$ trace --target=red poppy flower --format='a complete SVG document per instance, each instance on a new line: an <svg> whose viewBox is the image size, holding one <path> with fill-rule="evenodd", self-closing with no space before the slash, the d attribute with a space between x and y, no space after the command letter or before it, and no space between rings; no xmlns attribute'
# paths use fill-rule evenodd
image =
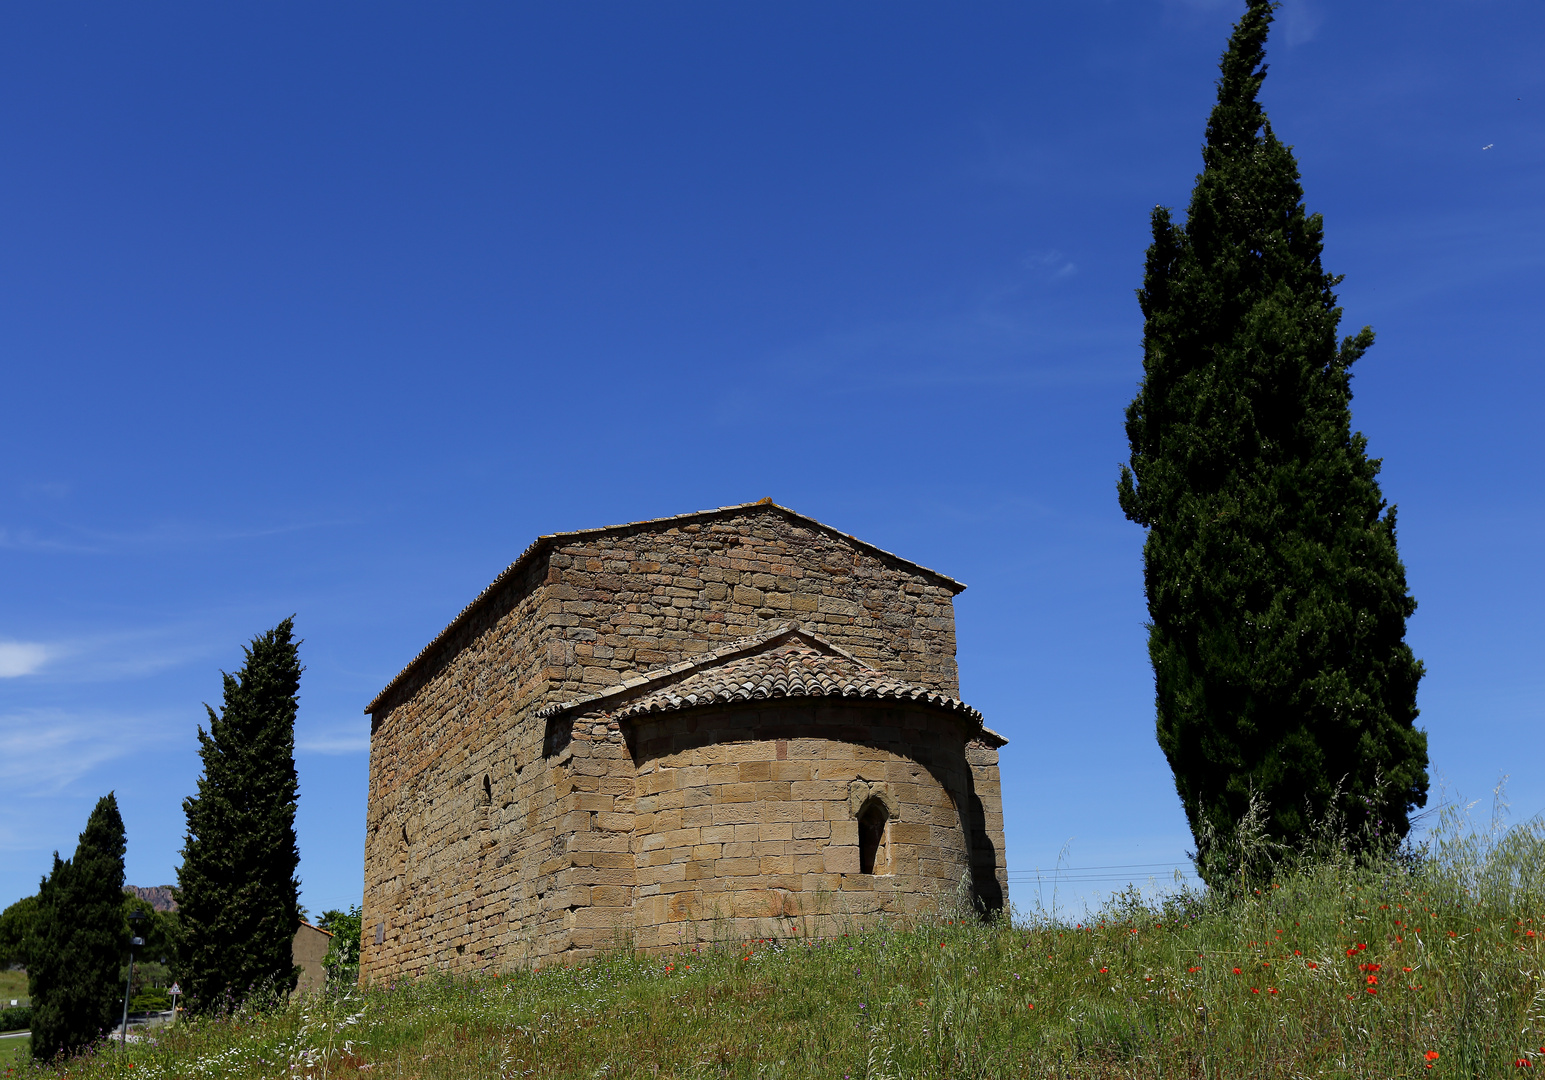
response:
<svg viewBox="0 0 1545 1080"><path fill-rule="evenodd" d="M1429 1061L1434 1061L1439 1059L1440 1055L1438 1051L1432 1050L1426 1052L1424 1056Z"/></svg>
<svg viewBox="0 0 1545 1080"><path fill-rule="evenodd" d="M1252 994L1258 995L1260 992L1259 988L1252 987Z"/></svg>

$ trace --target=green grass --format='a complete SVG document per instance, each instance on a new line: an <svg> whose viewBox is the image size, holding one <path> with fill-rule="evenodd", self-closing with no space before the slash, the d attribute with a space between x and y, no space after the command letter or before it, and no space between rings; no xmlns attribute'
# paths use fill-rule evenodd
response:
<svg viewBox="0 0 1545 1080"><path fill-rule="evenodd" d="M821 1077L875 1080L882 1077L1504 1077L1545 1073L1545 831L1532 825L1502 835L1435 843L1433 858L1413 873L1393 864L1361 868L1336 860L1280 870L1274 885L1234 895L1118 896L1089 921L1030 916L1017 925L945 918L810 941L791 923L783 937L651 956L618 954L581 966L415 981L184 1026L128 1051L134 1077ZM69 1062L72 1078L130 1074L110 1052Z"/></svg>
<svg viewBox="0 0 1545 1080"><path fill-rule="evenodd" d="M28 977L26 971L7 970L0 970L0 1006L8 1005L11 999L25 1000L28 996Z"/></svg>
<svg viewBox="0 0 1545 1080"><path fill-rule="evenodd" d="M0 1070L8 1074L16 1067L24 1065L30 1060L29 1041L25 1036L20 1038L0 1039Z"/></svg>

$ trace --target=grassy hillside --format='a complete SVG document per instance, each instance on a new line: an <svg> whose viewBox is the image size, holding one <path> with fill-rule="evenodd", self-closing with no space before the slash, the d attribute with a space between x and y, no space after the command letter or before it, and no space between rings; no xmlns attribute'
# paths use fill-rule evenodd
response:
<svg viewBox="0 0 1545 1080"><path fill-rule="evenodd" d="M28 976L24 970L16 970L6 969L0 971L0 1006L8 1005L10 1000L15 999L21 1000L28 998Z"/></svg>
<svg viewBox="0 0 1545 1080"><path fill-rule="evenodd" d="M1437 848L1435 858L1416 870L1323 863L1279 874L1275 885L1234 896L1118 897L1090 922L1032 919L1021 926L943 919L809 941L793 921L773 940L723 944L664 956L618 955L579 967L418 981L185 1027L127 1052L135 1077L654 1077L658 1076L823 1077L1197 1076L1496 1077L1545 1072L1545 832L1530 826L1488 843L1472 838ZM71 1077L121 1075L110 1053L70 1063Z"/></svg>

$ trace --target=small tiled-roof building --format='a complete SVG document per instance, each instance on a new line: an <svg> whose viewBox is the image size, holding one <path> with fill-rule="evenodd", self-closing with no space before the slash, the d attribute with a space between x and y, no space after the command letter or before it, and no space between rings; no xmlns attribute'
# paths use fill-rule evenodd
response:
<svg viewBox="0 0 1545 1080"><path fill-rule="evenodd" d="M370 703L371 751L361 976L367 982L430 969L496 968L623 944L650 949L725 934L786 934L793 919L807 932L893 912L925 910L964 888L984 911L1007 902L996 736L959 697L952 602L960 583L765 500L695 514L539 538Z"/></svg>
<svg viewBox="0 0 1545 1080"><path fill-rule="evenodd" d="M333 933L302 920L292 942L292 962L298 970L298 979L295 992L302 995L321 990L327 985L327 974L324 962L331 946Z"/></svg>

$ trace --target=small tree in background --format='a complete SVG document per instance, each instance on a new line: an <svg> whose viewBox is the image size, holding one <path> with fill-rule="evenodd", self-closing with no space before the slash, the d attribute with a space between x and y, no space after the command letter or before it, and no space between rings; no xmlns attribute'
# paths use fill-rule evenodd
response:
<svg viewBox="0 0 1545 1080"><path fill-rule="evenodd" d="M233 1007L255 993L288 994L297 984L291 944L301 922L296 874L299 858L294 825L298 786L293 754L300 664L289 618L245 648L245 663L237 675L224 675L224 704L219 716L207 706L210 731L198 730L204 773L198 782L198 793L184 801L188 831L178 878L180 948L177 967L192 1010L209 1011Z"/></svg>
<svg viewBox="0 0 1545 1080"><path fill-rule="evenodd" d="M157 912L151 902L126 892L126 913L138 912L143 918L136 929L145 944L136 949L130 1005L130 1012L160 1011L171 1008L170 999L164 990L176 977L172 970L175 962L177 921L175 912ZM120 971L119 986L123 985L128 974L126 957L124 969Z"/></svg>
<svg viewBox="0 0 1545 1080"><path fill-rule="evenodd" d="M28 963L28 944L34 934L39 899L35 895L19 899L0 913L0 967L15 965L26 967Z"/></svg>
<svg viewBox="0 0 1545 1080"><path fill-rule="evenodd" d="M122 989L117 977L129 942L124 883L125 830L112 792L97 802L71 860L61 860L56 851L51 874L41 882L28 958L29 990L32 1008L31 1051L35 1059L45 1061L86 1048L116 1024Z"/></svg>
<svg viewBox="0 0 1545 1080"><path fill-rule="evenodd" d="M1426 735L1414 727L1420 666L1403 637L1414 606L1396 548L1395 511L1383 501L1363 435L1351 431L1350 368L1374 340L1369 328L1338 343L1337 278L1321 269L1322 221L1306 214L1295 158L1276 138L1257 99L1273 3L1252 0L1225 53L1198 177L1184 226L1157 207L1140 300L1145 319L1143 383L1126 416L1132 458L1119 479L1119 501L1128 518L1148 528L1144 559L1159 737L1197 844L1199 871L1211 884L1234 871L1217 840L1231 835L1256 798L1266 803L1265 838L1294 843L1320 819L1335 820L1362 844L1394 844L1407 834L1411 809L1426 803Z"/></svg>
<svg viewBox="0 0 1545 1080"><path fill-rule="evenodd" d="M354 905L346 912L334 909L325 911L316 924L333 935L328 952L323 961L329 988L354 987L358 981L362 926L362 911L360 905Z"/></svg>

